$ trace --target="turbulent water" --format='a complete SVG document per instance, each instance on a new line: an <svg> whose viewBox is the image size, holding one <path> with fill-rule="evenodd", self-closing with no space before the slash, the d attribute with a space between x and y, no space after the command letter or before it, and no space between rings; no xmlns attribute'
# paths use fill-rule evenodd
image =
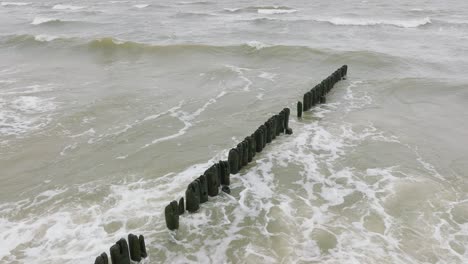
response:
<svg viewBox="0 0 468 264"><path fill-rule="evenodd" d="M468 263L468 10L468 1L324 1L90 1L31 1L19 2L0 2L0 263L92 263L95 257L128 233L145 234L149 257L146 263ZM292 109L290 124L295 134L281 136L255 157L254 161L231 179L231 195L221 194L202 205L200 212L181 216L179 231L169 232L165 225L163 210L170 201L183 196L187 185L213 163L226 158L229 150L284 106ZM296 119L295 105L302 95L343 64L349 65L347 79L338 83L327 98L327 103L305 113L302 119Z"/></svg>

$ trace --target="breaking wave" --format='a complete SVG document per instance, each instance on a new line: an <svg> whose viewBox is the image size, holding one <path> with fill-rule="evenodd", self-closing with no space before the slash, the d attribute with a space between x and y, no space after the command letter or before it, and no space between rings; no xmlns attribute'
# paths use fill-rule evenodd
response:
<svg viewBox="0 0 468 264"><path fill-rule="evenodd" d="M353 18L347 18L336 17L332 18L314 19L315 21L322 22L326 22L334 25L343 26L370 26L383 25L400 27L405 28L414 28L433 23L432 22L431 19L427 17L421 19L407 20L385 20L375 19Z"/></svg>
<svg viewBox="0 0 468 264"><path fill-rule="evenodd" d="M79 6L67 5L57 4L52 7L52 9L57 10L79 10L84 8L83 6Z"/></svg>
<svg viewBox="0 0 468 264"><path fill-rule="evenodd" d="M30 23L33 25L50 24L54 23L57 24L62 22L64 22L57 18L41 17L35 17L33 21Z"/></svg>
<svg viewBox="0 0 468 264"><path fill-rule="evenodd" d="M297 10L286 6L248 6L250 7L240 8L224 8L224 12L229 13L250 13L269 14L284 14L297 12Z"/></svg>

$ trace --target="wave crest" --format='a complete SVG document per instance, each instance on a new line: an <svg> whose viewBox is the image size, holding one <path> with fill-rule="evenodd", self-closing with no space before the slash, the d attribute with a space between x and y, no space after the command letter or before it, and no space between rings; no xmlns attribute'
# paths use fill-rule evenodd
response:
<svg viewBox="0 0 468 264"><path fill-rule="evenodd" d="M33 21L30 23L33 25L49 24L54 23L58 23L62 22L61 20L56 18L40 17L35 17Z"/></svg>
<svg viewBox="0 0 468 264"><path fill-rule="evenodd" d="M371 19L353 18L349 18L333 17L335 18L323 19L315 19L316 21L321 22L326 22L334 25L343 26L370 26L383 25L400 27L405 28L414 28L428 24L432 23L431 18L427 17L421 19L407 20L381 20Z"/></svg>
<svg viewBox="0 0 468 264"><path fill-rule="evenodd" d="M79 6L67 5L57 4L52 7L52 9L57 10L79 10L84 8L83 6Z"/></svg>
<svg viewBox="0 0 468 264"><path fill-rule="evenodd" d="M21 2L1 2L1 6L25 6L30 4L31 3Z"/></svg>
<svg viewBox="0 0 468 264"><path fill-rule="evenodd" d="M297 10L286 6L247 6L249 7L241 8L224 8L224 12L231 13L250 13L269 14L281 14L292 13L297 12Z"/></svg>

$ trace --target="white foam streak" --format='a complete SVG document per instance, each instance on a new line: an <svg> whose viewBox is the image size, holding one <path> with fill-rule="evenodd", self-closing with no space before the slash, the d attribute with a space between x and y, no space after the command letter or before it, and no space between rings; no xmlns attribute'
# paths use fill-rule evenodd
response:
<svg viewBox="0 0 468 264"><path fill-rule="evenodd" d="M139 9L141 9L145 8L149 6L149 4L139 4L132 6Z"/></svg>
<svg viewBox="0 0 468 264"><path fill-rule="evenodd" d="M297 12L297 10L291 9L279 9L274 8L270 9L259 9L256 11L260 14L266 14L270 15L275 14L288 14Z"/></svg>
<svg viewBox="0 0 468 264"><path fill-rule="evenodd" d="M58 104L54 102L54 98L45 98L34 96L21 96L17 97L4 99L0 97L0 135L18 135L41 128L47 125L51 120L50 116L51 112L57 108Z"/></svg>
<svg viewBox="0 0 468 264"><path fill-rule="evenodd" d="M243 91L248 92L250 91L250 87L253 83L251 80L246 77L245 78L244 72L249 71L251 70L247 68L243 68L231 65L224 65L233 71L234 72L238 74L239 78L243 80L246 83L244 87L243 86Z"/></svg>
<svg viewBox="0 0 468 264"><path fill-rule="evenodd" d="M37 17L30 23L33 25L38 25L50 22L58 21L60 20L56 18L42 17Z"/></svg>
<svg viewBox="0 0 468 264"><path fill-rule="evenodd" d="M45 42L49 42L59 38L59 37L51 35L43 34L39 34L41 35L36 35L35 38L36 41Z"/></svg>
<svg viewBox="0 0 468 264"><path fill-rule="evenodd" d="M419 19L409 20L392 20L376 19L354 18L350 18L335 17L331 18L318 18L314 20L322 22L327 22L335 25L346 26L367 26L384 25L400 27L405 28L415 28L424 25L432 23L431 18L427 17Z"/></svg>
<svg viewBox="0 0 468 264"><path fill-rule="evenodd" d="M84 6L77 6L69 5L57 4L52 7L52 9L57 10L79 10L85 8Z"/></svg>
<svg viewBox="0 0 468 264"><path fill-rule="evenodd" d="M183 127L173 134L155 139L151 142L140 148L143 149L155 144L169 140L179 137L185 134L189 128L193 126L193 121L211 105L217 102L217 99L221 98L224 94L222 93L217 96L208 100L204 105L193 112L189 113L179 110L184 102L182 101L180 102L178 107L168 110L168 112L171 116L176 118L180 120L184 125Z"/></svg>
<svg viewBox="0 0 468 264"><path fill-rule="evenodd" d="M258 50L260 50L266 47L268 47L270 46L266 44L258 41L250 41L246 43L248 44L247 45L254 48Z"/></svg>
<svg viewBox="0 0 468 264"><path fill-rule="evenodd" d="M4 6L25 6L30 4L32 3L22 2L1 2L1 5Z"/></svg>

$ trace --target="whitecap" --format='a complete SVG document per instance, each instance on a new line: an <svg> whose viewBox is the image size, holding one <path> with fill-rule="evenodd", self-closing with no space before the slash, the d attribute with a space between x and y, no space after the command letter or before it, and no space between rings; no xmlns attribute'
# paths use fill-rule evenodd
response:
<svg viewBox="0 0 468 264"><path fill-rule="evenodd" d="M30 4L31 3L21 2L1 2L1 5L4 6L25 6Z"/></svg>
<svg viewBox="0 0 468 264"><path fill-rule="evenodd" d="M36 41L45 42L49 42L58 38L59 37L51 35L43 34L38 34L40 35L36 35L35 38Z"/></svg>
<svg viewBox="0 0 468 264"><path fill-rule="evenodd" d="M266 44L258 41L250 41L246 43L248 44L247 45L256 49L259 50L263 48L270 46Z"/></svg>
<svg viewBox="0 0 468 264"><path fill-rule="evenodd" d="M267 72L263 72L259 75L258 76L259 78L266 79L271 81L274 82L274 78L275 78L277 74Z"/></svg>
<svg viewBox="0 0 468 264"><path fill-rule="evenodd" d="M136 4L138 5L134 5L133 7L141 9L145 8L149 6L149 4Z"/></svg>
<svg viewBox="0 0 468 264"><path fill-rule="evenodd" d="M56 18L40 17L35 17L33 21L30 23L33 25L38 25L49 22L56 21L60 21L60 20Z"/></svg>
<svg viewBox="0 0 468 264"><path fill-rule="evenodd" d="M232 12L236 12L240 10L240 8L224 8L225 11Z"/></svg>
<svg viewBox="0 0 468 264"><path fill-rule="evenodd" d="M294 13L298 11L294 9L259 9L256 11L260 14L285 14Z"/></svg>
<svg viewBox="0 0 468 264"><path fill-rule="evenodd" d="M49 98L42 98L34 96L21 96L11 102L11 108L16 110L22 112L30 114L42 113L50 111L55 109L56 108L56 104L51 101L53 98L47 99Z"/></svg>
<svg viewBox="0 0 468 264"><path fill-rule="evenodd" d="M424 25L432 23L431 18L427 17L421 19L405 20L384 20L376 19L354 18L347 18L335 17L333 18L320 18L314 20L321 22L326 22L330 23L334 25L353 26L365 26L386 25L395 26L405 28L415 28Z"/></svg>
<svg viewBox="0 0 468 264"><path fill-rule="evenodd" d="M85 8L83 6L79 6L67 5L57 4L52 7L52 9L57 10L77 10Z"/></svg>

